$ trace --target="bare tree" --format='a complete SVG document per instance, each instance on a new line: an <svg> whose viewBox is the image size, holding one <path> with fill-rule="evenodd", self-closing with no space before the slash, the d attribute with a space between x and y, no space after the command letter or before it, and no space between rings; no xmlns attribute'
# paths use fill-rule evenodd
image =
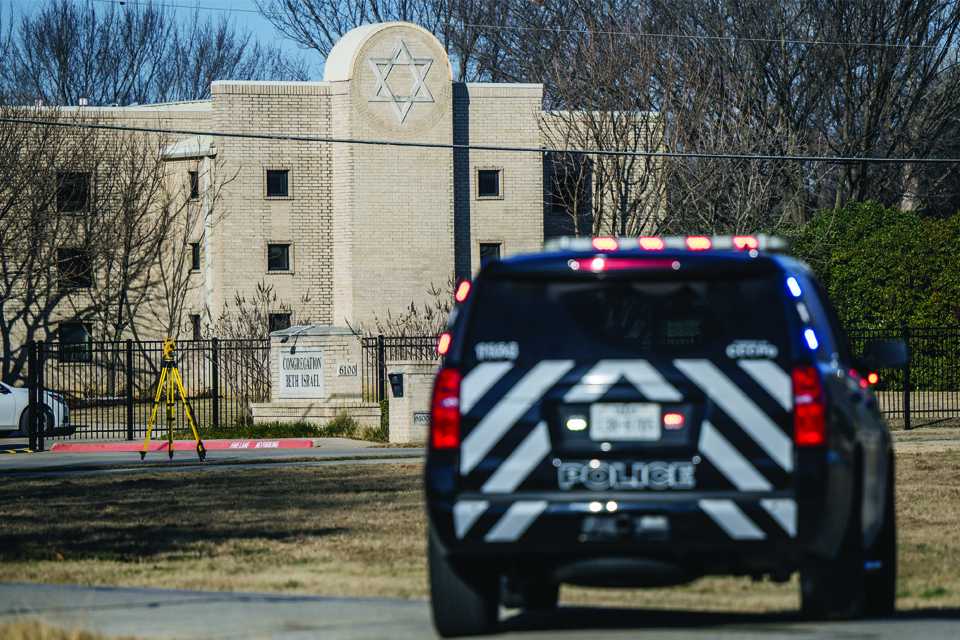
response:
<svg viewBox="0 0 960 640"><path fill-rule="evenodd" d="M152 306L154 315L166 336L180 337L191 299L198 291L200 278L192 270L194 245L204 246L212 228L223 221L228 212L217 206L225 188L237 178L239 168L231 174L223 173L223 164L214 157L205 157L199 160L187 160L195 171L182 171L184 161L168 160L166 164L166 179L157 199L157 207L165 212L164 216L169 220L167 233L156 266L156 294L160 302ZM208 326L212 324L211 311L205 298L201 315Z"/></svg>
<svg viewBox="0 0 960 640"><path fill-rule="evenodd" d="M278 48L256 42L251 33L238 29L227 16L202 18L198 9L189 20L180 20L165 3L148 1L128 4L96 4L92 1L48 0L36 13L22 16L16 25L11 25L5 40L5 54L0 61L0 80L3 96L8 103L32 104L38 99L49 105L76 105L82 97L94 105L131 104L208 98L211 81L219 79L304 79L304 64L283 54Z"/></svg>
<svg viewBox="0 0 960 640"><path fill-rule="evenodd" d="M97 226L88 214L92 188L90 167L95 163L101 143L95 133L85 130L69 130L56 126L1 124L0 129L0 343L2 347L2 378L13 381L23 374L27 358L26 343L48 337L57 318L57 310L67 306L84 315L92 304L85 291L92 283L93 273L90 258ZM4 117L49 117L71 120L75 115L21 108L0 108Z"/></svg>
<svg viewBox="0 0 960 640"><path fill-rule="evenodd" d="M495 49L496 40L488 37L491 28L503 24L511 3L491 0L255 0L262 14L282 33L302 46L315 51L325 58L343 35L354 28L369 23L393 21L404 21L419 24L433 33L441 42L450 55L455 77L462 81L480 80L491 76L492 68L500 57Z"/></svg>

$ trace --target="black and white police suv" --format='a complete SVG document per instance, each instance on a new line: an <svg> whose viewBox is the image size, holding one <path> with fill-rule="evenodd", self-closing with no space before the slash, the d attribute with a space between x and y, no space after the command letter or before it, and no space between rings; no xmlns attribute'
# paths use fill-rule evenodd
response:
<svg viewBox="0 0 960 640"><path fill-rule="evenodd" d="M853 359L826 295L806 265L776 251L784 241L765 236L566 239L540 253L489 263L472 283L461 283L448 331L438 341L444 362L435 379L425 480L429 531L428 550L433 615L437 632L446 636L484 633L496 625L499 605L532 609L556 607L559 583L601 586L658 586L684 583L709 574L749 575L783 581L799 570L804 613L829 618L887 614L894 610L896 563L892 442L866 378L876 369L904 366L907 355L903 342L875 342L859 362Z"/></svg>

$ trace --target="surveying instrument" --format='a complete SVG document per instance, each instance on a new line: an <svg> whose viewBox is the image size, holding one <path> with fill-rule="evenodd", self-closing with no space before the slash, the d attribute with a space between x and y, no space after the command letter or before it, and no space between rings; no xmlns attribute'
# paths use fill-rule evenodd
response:
<svg viewBox="0 0 960 640"><path fill-rule="evenodd" d="M141 460L145 459L162 400L165 395L166 403L166 411L168 455L172 461L174 455L174 447L173 434L174 429L176 396L182 401L186 418L196 442L196 450L200 461L205 461L206 449L201 439L194 415L186 396L181 375L177 366L177 361L175 356L176 346L175 341L169 337L163 341L162 352L162 360L163 366L160 373L152 409L147 428L143 449L140 453Z"/></svg>

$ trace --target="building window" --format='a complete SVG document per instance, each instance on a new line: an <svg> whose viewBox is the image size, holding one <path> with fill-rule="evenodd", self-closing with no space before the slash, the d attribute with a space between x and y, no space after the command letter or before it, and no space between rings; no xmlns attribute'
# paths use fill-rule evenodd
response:
<svg viewBox="0 0 960 640"><path fill-rule="evenodd" d="M57 176L57 211L67 213L78 213L87 211L89 206L90 186L90 174L85 172L59 172Z"/></svg>
<svg viewBox="0 0 960 640"><path fill-rule="evenodd" d="M190 199L194 200L198 199L200 194L199 175L198 171L189 171L189 177Z"/></svg>
<svg viewBox="0 0 960 640"><path fill-rule="evenodd" d="M272 333L290 328L291 324L291 313L270 313L268 318L269 326L269 332Z"/></svg>
<svg viewBox="0 0 960 640"><path fill-rule="evenodd" d="M202 339L201 321L201 316L198 314L192 314L189 316L191 325L192 333L192 338L194 341L198 341Z"/></svg>
<svg viewBox="0 0 960 640"><path fill-rule="evenodd" d="M266 170L266 196L269 198L285 198L289 197L289 170Z"/></svg>
<svg viewBox="0 0 960 640"><path fill-rule="evenodd" d="M59 279L61 287L75 289L91 287L93 283L91 262L88 252L83 249L73 248L62 248L57 251Z"/></svg>
<svg viewBox="0 0 960 640"><path fill-rule="evenodd" d="M477 172L477 198L489 198L493 199L502 198L502 169L479 169Z"/></svg>
<svg viewBox="0 0 960 640"><path fill-rule="evenodd" d="M480 243L480 263L481 269L489 263L500 260L501 254L501 243Z"/></svg>
<svg viewBox="0 0 960 640"><path fill-rule="evenodd" d="M199 271L201 268L201 263L200 242L191 243L191 271Z"/></svg>
<svg viewBox="0 0 960 640"><path fill-rule="evenodd" d="M267 267L267 271L290 271L290 244L268 244Z"/></svg>
<svg viewBox="0 0 960 640"><path fill-rule="evenodd" d="M61 362L91 362L91 330L90 325L77 321L61 323L58 332L59 356Z"/></svg>

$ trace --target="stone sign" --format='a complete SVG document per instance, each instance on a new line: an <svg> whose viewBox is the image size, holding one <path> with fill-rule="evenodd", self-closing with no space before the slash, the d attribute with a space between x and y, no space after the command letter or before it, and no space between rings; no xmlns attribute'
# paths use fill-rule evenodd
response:
<svg viewBox="0 0 960 640"><path fill-rule="evenodd" d="M280 354L279 371L280 384L279 397L292 398L324 398L323 349L297 349L292 353L287 349L283 349Z"/></svg>

